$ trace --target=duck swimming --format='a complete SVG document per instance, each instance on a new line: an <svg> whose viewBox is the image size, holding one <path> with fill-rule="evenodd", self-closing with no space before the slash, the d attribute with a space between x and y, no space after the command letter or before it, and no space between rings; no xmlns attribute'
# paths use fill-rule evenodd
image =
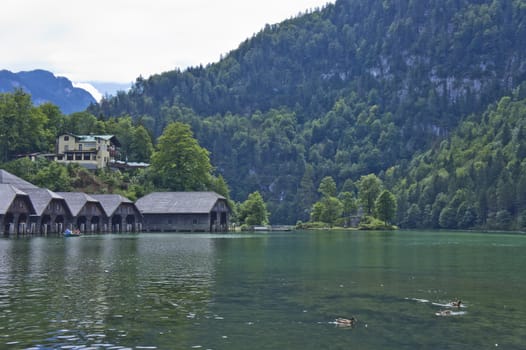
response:
<svg viewBox="0 0 526 350"><path fill-rule="evenodd" d="M454 301L450 303L451 305L451 306L459 308L461 308L462 304L462 302L459 298L459 300Z"/></svg>
<svg viewBox="0 0 526 350"><path fill-rule="evenodd" d="M438 316L448 316L452 315L452 314L451 310L442 310L438 312L435 314Z"/></svg>
<svg viewBox="0 0 526 350"><path fill-rule="evenodd" d="M355 325L357 321L357 319L353 317L349 318L338 318L334 321L336 325L341 326L347 326L347 327Z"/></svg>

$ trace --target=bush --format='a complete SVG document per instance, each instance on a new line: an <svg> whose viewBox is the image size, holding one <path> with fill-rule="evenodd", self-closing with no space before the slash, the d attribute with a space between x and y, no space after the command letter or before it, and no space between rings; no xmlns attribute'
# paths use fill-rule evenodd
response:
<svg viewBox="0 0 526 350"><path fill-rule="evenodd" d="M323 222L318 222L320 221L301 223L303 222L299 221L296 226L297 229L323 229L328 228L328 224Z"/></svg>
<svg viewBox="0 0 526 350"><path fill-rule="evenodd" d="M251 231L252 231L252 226L246 224L242 224L240 227L240 231L244 232Z"/></svg>
<svg viewBox="0 0 526 350"><path fill-rule="evenodd" d="M359 225L359 230L395 230L397 226L391 225L387 225L382 221L378 219L371 216L364 216L361 221Z"/></svg>

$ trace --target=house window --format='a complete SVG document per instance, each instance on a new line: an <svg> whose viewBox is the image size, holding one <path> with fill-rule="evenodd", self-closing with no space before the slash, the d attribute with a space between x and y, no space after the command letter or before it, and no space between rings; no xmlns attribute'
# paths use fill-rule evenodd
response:
<svg viewBox="0 0 526 350"><path fill-rule="evenodd" d="M73 160L73 154L71 153L69 153L65 156L67 156L67 160Z"/></svg>
<svg viewBox="0 0 526 350"><path fill-rule="evenodd" d="M75 153L75 160L82 160L82 155L81 153L77 153L76 155Z"/></svg>
<svg viewBox="0 0 526 350"><path fill-rule="evenodd" d="M69 150L69 145L64 145L64 152L70 151Z"/></svg>
<svg viewBox="0 0 526 350"><path fill-rule="evenodd" d="M69 141L69 136L65 135L67 136L64 136L64 141Z"/></svg>
<svg viewBox="0 0 526 350"><path fill-rule="evenodd" d="M79 144L78 147L80 152L81 151L83 150L83 144Z"/></svg>
<svg viewBox="0 0 526 350"><path fill-rule="evenodd" d="M85 153L84 156L84 160L90 160L90 158L91 158L89 153Z"/></svg>
<svg viewBox="0 0 526 350"><path fill-rule="evenodd" d="M193 220L193 224L196 225L198 224L198 220L194 218Z"/></svg>

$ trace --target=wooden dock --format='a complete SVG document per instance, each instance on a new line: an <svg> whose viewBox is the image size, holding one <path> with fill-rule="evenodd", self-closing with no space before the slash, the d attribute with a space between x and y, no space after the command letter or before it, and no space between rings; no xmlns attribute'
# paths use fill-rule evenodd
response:
<svg viewBox="0 0 526 350"><path fill-rule="evenodd" d="M281 231L292 231L296 228L292 225L260 225L258 226L253 226L253 231L258 232L262 232Z"/></svg>

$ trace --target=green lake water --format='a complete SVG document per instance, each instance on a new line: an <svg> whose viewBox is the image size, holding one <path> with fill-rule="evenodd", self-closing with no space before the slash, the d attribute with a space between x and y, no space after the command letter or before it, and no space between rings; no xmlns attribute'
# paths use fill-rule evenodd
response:
<svg viewBox="0 0 526 350"><path fill-rule="evenodd" d="M152 234L87 236L76 238L0 238L0 349L374 349L526 349L526 236L509 234L402 231L398 232L299 231L283 233L257 234ZM465 305L457 315L442 317L435 314L446 307L439 305L461 297ZM359 319L354 327L337 327L333 322L336 317L352 317Z"/></svg>

